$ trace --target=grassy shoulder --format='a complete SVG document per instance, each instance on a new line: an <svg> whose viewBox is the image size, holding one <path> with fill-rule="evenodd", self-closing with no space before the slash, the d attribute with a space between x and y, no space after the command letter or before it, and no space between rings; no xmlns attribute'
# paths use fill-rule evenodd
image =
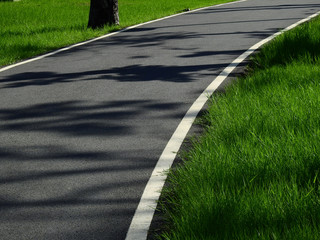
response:
<svg viewBox="0 0 320 240"><path fill-rule="evenodd" d="M193 149L184 155L184 163L169 174L169 187L164 190L163 207L168 223L167 230L158 238L163 239L299 239L320 239L320 173L320 49L320 18L314 20L280 36L261 50L253 60L252 69L249 74L227 89L225 94L212 96L208 113L204 119L206 132L194 145Z"/></svg>
<svg viewBox="0 0 320 240"><path fill-rule="evenodd" d="M9 64L72 44L90 39L129 26L155 19L177 13L187 8L193 9L206 6L229 2L234 0L186 0L182 1L162 0L153 1L141 0L119 0L119 6L120 26L108 26L102 29L95 30L87 29L88 16L89 14L90 0L48 0L44 1L36 0L22 0L18 2L4 1L0 1L0 67Z"/></svg>

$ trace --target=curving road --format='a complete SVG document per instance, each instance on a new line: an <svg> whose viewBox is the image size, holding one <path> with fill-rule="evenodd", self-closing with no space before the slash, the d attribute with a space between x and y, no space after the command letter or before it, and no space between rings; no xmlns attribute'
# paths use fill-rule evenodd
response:
<svg viewBox="0 0 320 240"><path fill-rule="evenodd" d="M125 239L132 218L151 173L168 141L186 112L198 96L225 67L254 44L278 31L320 10L319 0L250 0L231 4L208 8L144 25L28 63L0 72L0 239L25 239Z"/></svg>

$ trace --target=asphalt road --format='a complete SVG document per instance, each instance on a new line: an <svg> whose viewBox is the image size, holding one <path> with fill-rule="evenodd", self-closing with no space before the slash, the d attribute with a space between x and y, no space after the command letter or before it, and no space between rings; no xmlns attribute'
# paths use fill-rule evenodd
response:
<svg viewBox="0 0 320 240"><path fill-rule="evenodd" d="M0 72L0 239L6 240L13 239L77 239L124 239L143 190L161 153L183 116L198 96L225 67L252 45L274 33L320 10L320 0L249 0L233 4L210 8L149 24L42 59Z"/></svg>

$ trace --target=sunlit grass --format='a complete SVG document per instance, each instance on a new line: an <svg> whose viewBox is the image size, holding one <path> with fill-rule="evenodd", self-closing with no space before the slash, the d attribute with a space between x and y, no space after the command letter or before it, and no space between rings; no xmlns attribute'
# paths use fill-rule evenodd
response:
<svg viewBox="0 0 320 240"><path fill-rule="evenodd" d="M120 26L108 26L102 29L94 30L87 28L88 18L89 14L90 0L22 0L18 2L0 1L0 66L6 65L46 52L68 45L87 40L121 28L162 17L179 12L186 8L193 8L233 1L231 0L162 0L153 1L139 0L119 0L119 4Z"/></svg>
<svg viewBox="0 0 320 240"><path fill-rule="evenodd" d="M162 239L308 239L320 239L320 192L319 185L320 172L320 50L320 18L281 36L265 47L261 51L253 60L250 74L227 89L225 94L215 95L210 101L209 112L202 121L206 123L206 134L200 138L191 151L184 154L185 163L169 175L169 187L165 189L164 205L163 209L166 214L168 223L167 231L162 235Z"/></svg>

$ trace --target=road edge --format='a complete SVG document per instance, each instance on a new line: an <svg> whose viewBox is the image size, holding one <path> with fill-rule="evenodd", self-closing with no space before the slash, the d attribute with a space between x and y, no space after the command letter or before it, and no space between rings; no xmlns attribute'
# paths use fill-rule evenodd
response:
<svg viewBox="0 0 320 240"><path fill-rule="evenodd" d="M237 67L240 64L262 46L281 34L290 30L320 15L320 11L295 23L284 29L255 44L237 58L221 72L201 94L189 109L183 118L164 149L150 178L146 186L126 236L126 240L140 240L147 239L148 233L159 198L167 177L166 172L170 169L177 154L186 136L198 114L201 110L209 98ZM237 2L228 3L228 4L237 3Z"/></svg>

